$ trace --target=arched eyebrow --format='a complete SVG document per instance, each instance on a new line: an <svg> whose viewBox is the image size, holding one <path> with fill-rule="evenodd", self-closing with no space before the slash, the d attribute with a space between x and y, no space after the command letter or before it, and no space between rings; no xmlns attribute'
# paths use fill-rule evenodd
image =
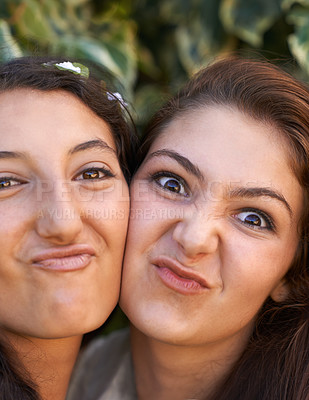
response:
<svg viewBox="0 0 309 400"><path fill-rule="evenodd" d="M200 183L204 183L205 179L204 176L200 170L197 165L193 164L189 159L174 151L173 150L161 149L149 154L146 158L146 160L148 160L154 157L168 157L174 160L178 163L189 173L195 176L200 182Z"/></svg>
<svg viewBox="0 0 309 400"><path fill-rule="evenodd" d="M115 155L116 155L116 151L105 142L104 140L100 139L95 139L93 140L88 141L79 144L69 150L69 154L73 154L90 149L106 150L113 153Z"/></svg>
<svg viewBox="0 0 309 400"><path fill-rule="evenodd" d="M112 153L117 157L117 154L115 150L111 147L104 141L101 139L95 139L93 140L87 141L79 144L70 149L69 152L70 155L83 151L90 149L95 149L108 151ZM6 151L0 151L0 159L21 159L26 160L31 158L27 155L28 154L22 152Z"/></svg>
<svg viewBox="0 0 309 400"><path fill-rule="evenodd" d="M273 198L280 201L285 207L289 213L292 218L293 215L292 208L282 194L277 191L276 190L264 187L254 187L250 188L244 187L237 187L228 191L228 197L231 198L240 198L238 197L244 198L267 197Z"/></svg>

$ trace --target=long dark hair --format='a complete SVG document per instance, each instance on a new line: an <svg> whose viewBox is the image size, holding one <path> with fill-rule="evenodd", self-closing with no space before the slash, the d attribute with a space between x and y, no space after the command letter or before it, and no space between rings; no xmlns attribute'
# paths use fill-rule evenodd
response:
<svg viewBox="0 0 309 400"><path fill-rule="evenodd" d="M36 385L34 384L25 368L23 366L21 362L17 357L15 351L7 341L3 338L1 338L0 345L0 400L40 400Z"/></svg>
<svg viewBox="0 0 309 400"><path fill-rule="evenodd" d="M292 264L285 278L289 287L289 297L280 303L268 298L258 314L254 331L245 350L224 382L213 396L211 400L309 400L309 270L308 249L309 225L309 87L274 65L267 62L248 60L232 57L214 63L194 76L184 88L154 115L147 128L140 149L139 157L142 162L152 144L168 124L179 116L210 106L223 106L236 109L255 119L272 125L288 145L290 165L303 189L304 197L304 206L299 228L299 245Z"/></svg>
<svg viewBox="0 0 309 400"><path fill-rule="evenodd" d="M71 93L77 97L101 118L109 124L116 146L119 163L126 180L129 181L134 162L135 147L137 142L135 131L130 115L124 104L112 94L113 90L109 88L101 72L100 80L91 75L87 78L67 70L60 69L54 64L68 61L64 60L39 57L23 57L9 62L0 66L0 92L23 88L35 89L44 91L63 90ZM5 339L1 337L0 344L0 400L40 400L36 386L31 380L27 372L23 367L13 348ZM106 80L110 81L109 75Z"/></svg>

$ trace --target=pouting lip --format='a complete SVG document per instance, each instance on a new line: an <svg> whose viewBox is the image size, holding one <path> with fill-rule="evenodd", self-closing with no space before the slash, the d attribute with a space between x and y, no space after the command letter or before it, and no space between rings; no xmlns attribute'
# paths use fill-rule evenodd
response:
<svg viewBox="0 0 309 400"><path fill-rule="evenodd" d="M80 255L89 255L94 256L95 252L92 246L85 244L76 244L74 245L70 245L62 247L58 247L46 249L41 251L32 258L32 263L37 264L41 262L49 259L53 259L77 256Z"/></svg>
<svg viewBox="0 0 309 400"><path fill-rule="evenodd" d="M167 256L162 256L164 255L153 258L151 261L152 264L159 268L163 267L168 268L177 275L183 278L195 281L201 285L203 287L210 289L210 286L204 277L200 276L196 271L194 271L190 268L186 267L180 263L176 260Z"/></svg>

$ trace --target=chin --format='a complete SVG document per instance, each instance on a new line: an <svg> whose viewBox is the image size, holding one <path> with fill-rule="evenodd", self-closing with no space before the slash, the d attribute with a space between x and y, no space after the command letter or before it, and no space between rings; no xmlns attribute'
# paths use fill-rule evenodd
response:
<svg viewBox="0 0 309 400"><path fill-rule="evenodd" d="M142 326L132 325L134 329L139 331L143 335L154 340L170 345L195 345L197 344L194 339L190 333L188 335L188 330L185 332L177 330L171 326L169 327L161 325L159 329L158 326Z"/></svg>
<svg viewBox="0 0 309 400"><path fill-rule="evenodd" d="M33 332L28 336L37 337L43 339L60 339L78 336L81 336L98 328L103 324L102 319L98 320L90 321L84 324L81 323L82 320L77 321L73 321L67 320L65 324L62 321L57 324L57 326L45 326L44 329L37 332Z"/></svg>
<svg viewBox="0 0 309 400"><path fill-rule="evenodd" d="M36 320L37 332L33 327L32 331L34 335L43 339L50 339L65 338L82 335L97 329L106 321L116 304L116 302L104 307L95 306L89 307L86 306L82 309L64 309L58 308L56 313L54 313L47 318L45 316L44 321L40 320Z"/></svg>
<svg viewBox="0 0 309 400"><path fill-rule="evenodd" d="M66 336L84 334L99 328L107 319L117 304L118 298L118 293L105 299L104 300L104 295L100 294L100 298L96 296L90 298L86 296L73 296L63 299L64 298L58 299L51 305L49 315L45 317L45 323L42 323L43 326L50 326L50 330L54 333L54 329L58 327L60 333ZM49 332L46 327L46 332Z"/></svg>
<svg viewBox="0 0 309 400"><path fill-rule="evenodd" d="M128 312L127 315L131 323L133 330L137 330L143 335L167 344L179 345L186 344L193 344L194 340L194 332L192 332L192 324L188 321L178 321L173 318L166 317L156 318L153 314L149 313L148 316L142 315L130 315Z"/></svg>

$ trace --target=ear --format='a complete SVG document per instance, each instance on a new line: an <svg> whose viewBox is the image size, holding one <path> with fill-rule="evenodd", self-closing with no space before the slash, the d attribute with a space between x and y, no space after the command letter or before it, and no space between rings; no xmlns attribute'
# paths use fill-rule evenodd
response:
<svg viewBox="0 0 309 400"><path fill-rule="evenodd" d="M274 301L279 303L287 299L288 296L290 291L289 286L285 279L282 279L272 291L271 290L270 296Z"/></svg>

